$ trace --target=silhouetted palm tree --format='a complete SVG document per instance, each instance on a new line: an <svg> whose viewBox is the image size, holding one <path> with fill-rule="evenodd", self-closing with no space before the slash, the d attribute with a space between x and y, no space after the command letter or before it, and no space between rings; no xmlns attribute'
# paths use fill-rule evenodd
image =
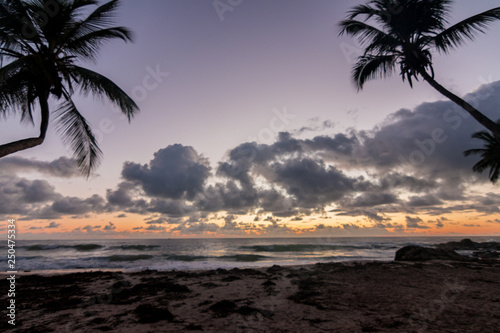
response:
<svg viewBox="0 0 500 333"><path fill-rule="evenodd" d="M63 102L53 112L58 123L57 127L65 142L73 149L79 169L88 176L97 165L102 153L88 123L71 100L76 88L84 95L91 94L97 97L105 96L120 108L130 120L138 110L138 106L128 95L109 79L95 72L77 65L77 60L94 61L103 43L117 38L126 41L131 41L131 32L123 27L111 27L119 1L114 0L99 6L96 0L0 0L0 115L6 115L10 113L20 113L22 121L33 123L33 112L38 104L41 115L40 132L39 136L0 145L0 157L39 145L44 141L49 122L50 113L48 99L52 97ZM93 5L98 6L87 16L82 18L82 11Z"/></svg>
<svg viewBox="0 0 500 333"><path fill-rule="evenodd" d="M471 114L476 120L498 137L500 137L500 126L484 115L471 105L446 89L434 80L434 72L432 64L432 51L436 50L445 54L463 44L468 40L473 40L478 33L484 33L484 29L493 22L500 19L500 7L495 8L473 16L447 28L448 20L452 1L448 0L372 0L367 4L353 7L346 19L340 23L341 30L340 35L346 34L357 38L364 47L365 51L353 68L353 78L358 90L362 89L366 81L379 77L387 77L394 73L398 64L403 81L407 80L412 86L412 80L421 77L442 94ZM365 20L356 20L361 15Z"/></svg>
<svg viewBox="0 0 500 333"><path fill-rule="evenodd" d="M482 159L477 163L473 167L473 171L480 173L489 168L490 168L489 175L491 182L496 183L500 176L500 138L495 136L488 132L484 131L480 131L472 135L473 138L482 139L485 143L484 148L478 149L471 149L464 152L464 156L475 155L480 155ZM500 124L500 121L496 123Z"/></svg>

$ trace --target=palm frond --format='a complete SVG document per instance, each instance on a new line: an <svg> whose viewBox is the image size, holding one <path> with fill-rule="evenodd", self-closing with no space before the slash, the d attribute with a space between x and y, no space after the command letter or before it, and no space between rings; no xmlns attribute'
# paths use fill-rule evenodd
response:
<svg viewBox="0 0 500 333"><path fill-rule="evenodd" d="M5 115L9 112L15 113L21 110L21 120L23 121L32 122L33 118L32 111L32 107L35 102L36 96L36 92L33 84L32 83L32 73L28 69L28 63L31 59L30 57L26 57L14 61L0 68L0 115Z"/></svg>
<svg viewBox="0 0 500 333"><path fill-rule="evenodd" d="M465 19L434 36L432 40L435 47L440 51L447 54L449 51L458 47L464 44L466 40L473 41L478 33L484 33L486 28L495 21L500 20L500 7L497 7Z"/></svg>
<svg viewBox="0 0 500 333"><path fill-rule="evenodd" d="M359 57L357 62L353 68L353 74L352 76L355 87L359 90L361 90L366 82L373 79L378 78L384 78L388 77L393 74L396 64L397 57L394 55L366 55Z"/></svg>
<svg viewBox="0 0 500 333"><path fill-rule="evenodd" d="M139 111L139 107L137 105L125 92L109 79L102 75L87 69L77 66L68 67L70 74L79 85L82 91L86 94L90 93L96 96L104 95L108 97L110 101L117 105L128 118L130 120Z"/></svg>
<svg viewBox="0 0 500 333"><path fill-rule="evenodd" d="M478 148L476 149L470 149L463 152L464 156L476 155L483 154L486 150L487 149Z"/></svg>
<svg viewBox="0 0 500 333"><path fill-rule="evenodd" d="M73 152L78 167L82 173L88 177L99 165L102 152L94 135L86 119L82 116L69 96L66 96L67 100L55 111L58 131L63 138L64 143L70 146Z"/></svg>
<svg viewBox="0 0 500 333"><path fill-rule="evenodd" d="M472 136L472 138L474 138L482 140L490 144L494 144L497 140L494 135L486 131L481 131L474 133Z"/></svg>
<svg viewBox="0 0 500 333"><path fill-rule="evenodd" d="M394 44L399 42L396 38L377 28L364 22L353 20L344 20L339 23L340 28L339 36L346 34L358 39L361 44L365 44L369 43L374 44L381 44L382 42Z"/></svg>
<svg viewBox="0 0 500 333"><path fill-rule="evenodd" d="M364 15L366 20L377 14L378 11L374 8L370 6L365 4L361 4L354 7L348 12L348 20L352 20L356 18L357 16Z"/></svg>
<svg viewBox="0 0 500 333"><path fill-rule="evenodd" d="M484 141L484 148L470 149L464 152L464 156L474 155L478 155L482 158L473 166L473 171L479 173L483 172L489 168L489 178L492 183L496 183L500 176L500 138L498 138L492 134L486 131L481 131L473 134L472 137ZM496 122L500 124L500 121Z"/></svg>
<svg viewBox="0 0 500 333"><path fill-rule="evenodd" d="M23 1L17 0L10 1L2 1L0 4L0 45L4 51L9 50L12 52L21 52L22 50L35 51L31 43L40 42L39 36L37 34L36 29L32 31L32 22L26 5ZM3 60L4 54L0 54L0 65Z"/></svg>
<svg viewBox="0 0 500 333"><path fill-rule="evenodd" d="M68 42L73 41L93 32L104 29L109 28L115 17L115 11L119 5L120 1L118 0L114 0L100 6L93 11L86 19L77 21L66 30L61 40L59 48L61 49L65 47ZM96 4L96 2L83 1L82 7L91 4Z"/></svg>
<svg viewBox="0 0 500 333"><path fill-rule="evenodd" d="M64 46L64 51L70 54L93 60L94 60L99 51L100 47L106 42L117 38L127 42L132 40L132 34L129 29L122 27L114 27L94 31L73 40L67 42Z"/></svg>

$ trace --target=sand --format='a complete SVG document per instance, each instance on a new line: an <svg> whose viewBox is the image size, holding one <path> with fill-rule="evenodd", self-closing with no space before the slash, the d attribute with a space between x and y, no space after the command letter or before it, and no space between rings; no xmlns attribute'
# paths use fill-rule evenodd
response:
<svg viewBox="0 0 500 333"><path fill-rule="evenodd" d="M16 287L17 316L15 329L6 323L8 318L4 315L0 330L19 332L219 332L500 332L500 263L430 261L423 263L379 262L318 264L307 266L280 267L276 266L266 268L199 271L172 271L168 272L146 271L134 273L112 272L92 272L45 276L30 274L17 276ZM3 274L1 290L9 289ZM7 293L1 297L1 304L7 304Z"/></svg>

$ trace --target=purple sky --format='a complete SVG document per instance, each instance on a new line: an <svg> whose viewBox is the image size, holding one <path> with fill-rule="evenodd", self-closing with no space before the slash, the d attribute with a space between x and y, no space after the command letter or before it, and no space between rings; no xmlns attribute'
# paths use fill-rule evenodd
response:
<svg viewBox="0 0 500 333"><path fill-rule="evenodd" d="M424 102L433 102L444 99L425 83L417 83L413 90L396 75L390 80L372 81L358 94L350 82L352 55L360 54L353 39L338 36L338 23L351 7L364 1L291 0L287 1L245 0L220 16L211 1L181 0L174 1L150 0L124 0L117 19L118 24L129 27L135 33L135 43L127 44L118 41L105 46L98 63L87 65L110 78L138 101L141 111L129 125L109 104L84 98L76 98L80 109L91 123L99 137L104 157L96 175L89 179L50 177L29 173L22 176L32 180L44 178L62 195L81 198L86 198L96 194L105 198L107 189L114 189L121 181L122 163L129 161L140 164L147 164L158 150L177 143L189 146L208 159L214 174L219 162L227 160L229 151L242 143L254 141L269 145L275 142L279 131L290 132L296 139L306 139L321 135L333 136L351 130L373 130L390 115L403 108L413 109ZM500 22L486 33L447 57L435 56L436 80L460 95L472 92L483 84L500 80L499 53ZM46 142L40 147L19 153L14 156L43 161L51 161L70 154L62 144L52 123ZM469 1L457 0L454 6L454 21L499 5L495 0ZM19 125L17 119L9 118L0 123L2 143L37 132L28 126ZM285 121L276 122L276 112L290 115ZM155 80L147 75L152 71L160 73ZM470 133L480 128L471 124ZM487 189L499 194L498 187Z"/></svg>

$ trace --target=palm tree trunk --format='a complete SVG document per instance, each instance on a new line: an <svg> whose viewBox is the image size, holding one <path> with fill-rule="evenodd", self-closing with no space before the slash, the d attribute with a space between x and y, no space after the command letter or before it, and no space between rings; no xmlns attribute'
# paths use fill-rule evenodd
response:
<svg viewBox="0 0 500 333"><path fill-rule="evenodd" d="M40 136L32 138L24 139L1 145L0 146L0 158L16 152L34 147L40 145L44 141L48 126L49 120L49 111L48 100L49 92L47 91L39 95L39 100L41 112Z"/></svg>
<svg viewBox="0 0 500 333"><path fill-rule="evenodd" d="M500 125L496 123L487 117L475 108L470 104L461 98L457 96L442 86L437 82L424 70L419 72L426 81L434 88L443 95L455 103L466 111L477 121L490 131L498 138L500 138Z"/></svg>

